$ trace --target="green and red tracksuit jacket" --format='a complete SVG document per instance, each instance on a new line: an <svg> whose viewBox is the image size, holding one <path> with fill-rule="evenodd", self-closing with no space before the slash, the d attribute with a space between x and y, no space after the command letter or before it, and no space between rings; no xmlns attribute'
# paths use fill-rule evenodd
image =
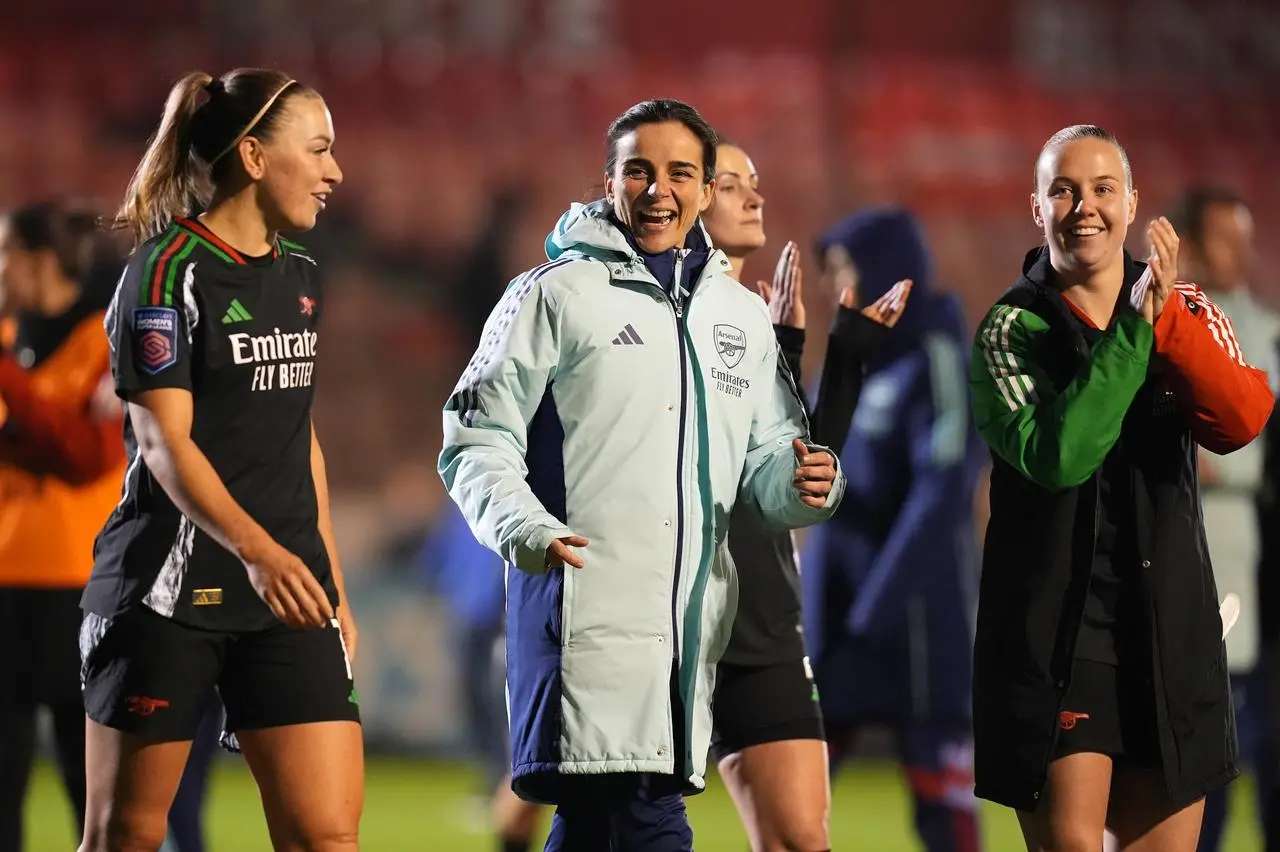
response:
<svg viewBox="0 0 1280 852"><path fill-rule="evenodd" d="M976 333L971 374L972 403L978 429L992 450L991 514L985 543L975 647L974 686L975 766L977 795L1022 810L1034 809L1044 789L1090 579L1097 530L1099 469L1122 435L1132 484L1141 584L1150 618L1139 635L1149 635L1152 666L1150 675L1165 780L1174 803L1186 804L1238 776L1236 736L1214 579L1206 547L1198 496L1197 445L1226 454L1254 440L1268 419L1273 402L1265 374L1245 362L1229 320L1196 285L1179 283L1153 327L1127 305L1130 291L1146 267L1126 255L1125 288L1112 326L1090 347L1057 284L1045 247L1028 253L1021 276L990 311Z"/></svg>

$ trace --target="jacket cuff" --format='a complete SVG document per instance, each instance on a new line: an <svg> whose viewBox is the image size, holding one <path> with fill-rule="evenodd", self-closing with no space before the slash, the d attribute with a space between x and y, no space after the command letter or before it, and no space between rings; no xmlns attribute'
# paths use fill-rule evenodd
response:
<svg viewBox="0 0 1280 852"><path fill-rule="evenodd" d="M806 335L804 329L775 324L773 328L780 352L787 364L794 378L799 382L800 372Z"/></svg>
<svg viewBox="0 0 1280 852"><path fill-rule="evenodd" d="M859 359L865 360L883 344L891 332L890 328L867 317L858 309L852 309L839 306L832 325L831 336L839 340L850 349L852 354Z"/></svg>
<svg viewBox="0 0 1280 852"><path fill-rule="evenodd" d="M516 547L514 564L517 569L530 574L542 574L547 571L546 556L547 548L556 540L573 534L568 528L561 526L551 527L539 525L525 537L524 542Z"/></svg>

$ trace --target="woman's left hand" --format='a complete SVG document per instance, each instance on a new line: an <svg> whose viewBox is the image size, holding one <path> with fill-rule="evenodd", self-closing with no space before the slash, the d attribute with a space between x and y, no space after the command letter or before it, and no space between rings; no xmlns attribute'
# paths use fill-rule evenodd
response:
<svg viewBox="0 0 1280 852"><path fill-rule="evenodd" d="M1175 283L1178 279L1178 262L1179 238L1174 228L1167 218L1161 217L1148 224L1148 237L1151 247L1149 262L1153 276L1147 297L1150 301L1150 320L1154 322L1160 315L1165 303L1173 293Z"/></svg>
<svg viewBox="0 0 1280 852"><path fill-rule="evenodd" d="M773 324L800 329L805 329L806 318L803 300L802 273L797 245L792 241L786 244L780 256L774 273L772 285L763 281L757 282L757 291L770 307Z"/></svg>
<svg viewBox="0 0 1280 852"><path fill-rule="evenodd" d="M823 508L831 491L837 475L835 457L828 451L811 451L801 439L793 439L793 451L796 457L796 470L793 484L803 503L814 508Z"/></svg>

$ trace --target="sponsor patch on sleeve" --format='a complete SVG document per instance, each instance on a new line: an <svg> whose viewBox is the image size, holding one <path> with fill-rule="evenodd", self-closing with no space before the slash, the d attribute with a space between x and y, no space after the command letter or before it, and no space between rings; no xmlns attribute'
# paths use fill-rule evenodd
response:
<svg viewBox="0 0 1280 852"><path fill-rule="evenodd" d="M139 307L134 310L132 317L132 331L136 365L144 374L155 375L177 363L178 317L177 309L166 307Z"/></svg>

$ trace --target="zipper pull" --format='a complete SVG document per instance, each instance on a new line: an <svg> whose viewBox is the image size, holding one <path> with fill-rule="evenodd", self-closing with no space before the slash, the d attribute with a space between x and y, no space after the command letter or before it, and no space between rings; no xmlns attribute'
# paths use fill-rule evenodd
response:
<svg viewBox="0 0 1280 852"><path fill-rule="evenodd" d="M682 300L674 302L675 315L678 319L682 317L684 309Z"/></svg>

